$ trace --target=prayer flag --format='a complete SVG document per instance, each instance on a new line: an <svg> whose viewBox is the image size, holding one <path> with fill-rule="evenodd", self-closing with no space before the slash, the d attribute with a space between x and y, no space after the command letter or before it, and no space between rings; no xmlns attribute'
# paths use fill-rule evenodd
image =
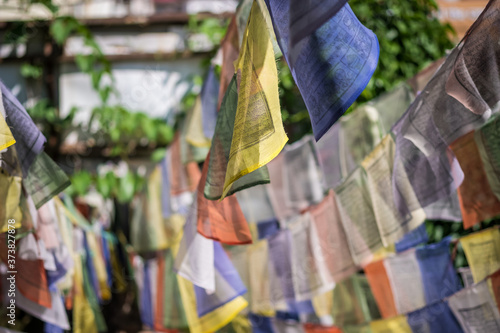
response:
<svg viewBox="0 0 500 333"><path fill-rule="evenodd" d="M224 183L228 169L228 164L231 156L232 142L236 128L235 118L237 114L238 93L236 79L236 74L230 83L221 105L217 120L216 126L208 161L208 171L204 185L204 193L205 197L211 200L224 199ZM230 195L236 192L255 185L269 183L269 175L266 166L262 166L256 170L243 176L230 185L230 188L226 189L226 195Z"/></svg>
<svg viewBox="0 0 500 333"><path fill-rule="evenodd" d="M295 300L299 301L310 300L313 296L321 294L334 288L335 284L323 256L319 242L318 236L311 226L311 217L310 213L305 213L290 221L288 226L291 234L291 255L292 278L294 288Z"/></svg>
<svg viewBox="0 0 500 333"><path fill-rule="evenodd" d="M16 142L8 125L7 124L3 115L5 111L3 109L2 115L0 115L0 151L2 151L7 148L11 146ZM3 103L0 103L0 108L4 109L3 108ZM0 90L0 99L2 99L2 95Z"/></svg>
<svg viewBox="0 0 500 333"><path fill-rule="evenodd" d="M263 240L251 245L248 250L249 280L250 311L255 314L266 316L274 316L275 312L272 297L272 292L270 288L269 267L269 249L267 240Z"/></svg>
<svg viewBox="0 0 500 333"><path fill-rule="evenodd" d="M197 201L195 200L188 214L184 227L182 240L179 247L175 262L175 268L178 274L198 286L210 291L215 291L214 251L213 240L205 238L201 234L197 232L196 222L197 214Z"/></svg>
<svg viewBox="0 0 500 333"><path fill-rule="evenodd" d="M395 148L395 143L391 135L387 134L381 141L373 151L362 161L361 165L366 170L367 178L368 188L372 203L374 213L382 242L386 247L394 243L406 234L415 229L425 221L425 214L421 207L419 207L418 201L414 193L408 193L405 198L412 201L407 202L407 213L403 215L396 205L392 185ZM411 186L407 186L407 192L411 192Z"/></svg>
<svg viewBox="0 0 500 333"><path fill-rule="evenodd" d="M339 11L317 30L301 40L300 49L295 56L294 51L288 49L290 38L293 38L291 27L297 17L289 15L290 0L266 0L273 23L278 42L287 62L291 67L292 75L300 91L309 112L315 138L317 142L342 115L358 97L368 83L377 65L379 50L378 40L375 34L362 25L346 3ZM322 3L320 7L322 11L327 5ZM331 1L327 8L331 8Z"/></svg>
<svg viewBox="0 0 500 333"><path fill-rule="evenodd" d="M12 131L13 136L16 141L16 145L17 155L22 167L23 178L27 176L30 168L36 157L36 156L42 152L46 139L20 103L0 80L0 87L4 113L3 117Z"/></svg>
<svg viewBox="0 0 500 333"><path fill-rule="evenodd" d="M438 243L427 245L416 249L416 255L420 269L425 294L426 304L431 304L451 295L461 289L460 283L453 265L453 261L450 255L450 237L446 237Z"/></svg>
<svg viewBox="0 0 500 333"><path fill-rule="evenodd" d="M202 122L203 129L203 133L205 137L211 139L213 136L215 130L218 108L218 95L220 87L219 86L219 80L216 75L214 66L211 65L202 87L201 94Z"/></svg>
<svg viewBox="0 0 500 333"><path fill-rule="evenodd" d="M284 146L288 139L284 131L280 110L278 87L278 79L276 65L270 36L264 16L262 12L266 8L260 8L257 2L254 2L252 8L239 57L236 63L236 67L239 85L238 90L238 99L232 139L222 197L226 196L234 182L243 176L265 165L275 158Z"/></svg>
<svg viewBox="0 0 500 333"><path fill-rule="evenodd" d="M9 230L9 226L8 221L12 219L16 222L12 226L16 228L21 227L21 222L23 218L23 213L20 208L22 189L22 177L11 176L4 170L0 168L0 188L3 188L0 192L0 232L4 233Z"/></svg>
<svg viewBox="0 0 500 333"><path fill-rule="evenodd" d="M335 0L327 2L317 1L310 1L290 0L290 9L289 7L290 15L290 47L292 48L300 42L304 38L313 33L329 20L333 16L347 3L347 0Z"/></svg>
<svg viewBox="0 0 500 333"><path fill-rule="evenodd" d="M449 308L447 301L438 301L423 308L412 312L407 315L407 321L413 332L432 333L459 333L463 332L459 324Z"/></svg>
<svg viewBox="0 0 500 333"><path fill-rule="evenodd" d="M250 313L248 316L252 326L252 332L255 333L275 333L275 331L272 324L271 318Z"/></svg>
<svg viewBox="0 0 500 333"><path fill-rule="evenodd" d="M205 162L203 168L201 180L198 186L197 195L195 199L197 202L197 212L193 213L197 219L197 229L200 234L207 238L219 241L222 243L235 245L238 244L247 244L252 242L252 238L248 224L242 211L235 195L231 195L220 201L209 200L203 196L203 191L209 167L210 153Z"/></svg>
<svg viewBox="0 0 500 333"><path fill-rule="evenodd" d="M161 299L163 306L162 319L163 317L163 326L169 329L184 329L188 327L188 324L184 307L182 300L178 282L179 277L177 275L174 270L174 257L171 249L168 249L165 254L164 260L163 293Z"/></svg>
<svg viewBox="0 0 500 333"><path fill-rule="evenodd" d="M217 109L220 110L223 99L227 92L231 81L236 71L234 64L237 60L239 55L239 50L238 29L236 21L237 17L233 16L229 24L225 37L221 42L222 58L222 64L220 78L220 82L218 98L218 105ZM246 18L242 18L244 21L243 30L246 27L248 15ZM241 40L243 37L242 33Z"/></svg>
<svg viewBox="0 0 500 333"><path fill-rule="evenodd" d="M451 147L455 154L465 175L464 180L458 189L458 194L463 218L464 228L467 229L484 220L500 215L500 200L494 195L488 182L487 176L484 170L479 151L474 138L474 132L470 132L454 142Z"/></svg>
<svg viewBox="0 0 500 333"><path fill-rule="evenodd" d="M232 263L219 242L213 242L214 252L214 260L213 264L215 268L215 291L209 292L206 290L195 285L194 288L196 296L197 312L198 316L201 317L211 312L229 302L239 296L246 294L247 290Z"/></svg>
<svg viewBox="0 0 500 333"><path fill-rule="evenodd" d="M429 238L426 228L425 224L423 224L418 227L410 232L404 235L399 241L395 243L396 252L402 252L406 250L414 247L420 244L428 242Z"/></svg>
<svg viewBox="0 0 500 333"><path fill-rule="evenodd" d="M394 297L395 304L399 314L403 314L423 307L426 305L426 301L424 291L424 286L422 276L414 249L385 259L384 263L391 286Z"/></svg>
<svg viewBox="0 0 500 333"><path fill-rule="evenodd" d="M340 186L335 189L336 197L341 218L354 262L358 265L363 265L370 262L375 252L383 246L373 209L366 182L366 174L361 168L357 168Z"/></svg>
<svg viewBox="0 0 500 333"><path fill-rule="evenodd" d="M186 128L185 139L187 143L195 147L210 147L211 141L211 137L207 137L204 135L203 124L202 106L201 95L199 95L196 99L193 107L188 111L185 124Z"/></svg>
<svg viewBox="0 0 500 333"><path fill-rule="evenodd" d="M282 171L284 184L285 203L289 206L301 211L307 208L312 204L318 203L323 199L324 191L322 184L322 177L320 168L312 137L306 136L291 145L287 145L283 151L284 159L284 167Z"/></svg>
<svg viewBox="0 0 500 333"><path fill-rule="evenodd" d="M27 192L32 198L37 208L39 208L45 203L68 187L71 183L68 177L60 167L44 152L42 152L36 157L31 166L28 174L25 178L23 182Z"/></svg>
<svg viewBox="0 0 500 333"><path fill-rule="evenodd" d="M500 332L500 316L498 308L490 293L487 281L483 281L460 291L449 298L448 302L451 309L464 331L468 333L493 332Z"/></svg>
<svg viewBox="0 0 500 333"><path fill-rule="evenodd" d="M313 247L319 250L322 260L328 269L329 273L336 283L355 273L358 269L354 263L350 252L346 234L343 228L341 219L337 205L334 191L330 190L328 194L320 204L311 207L309 210L311 217L311 231L317 235L318 244Z"/></svg>
<svg viewBox="0 0 500 333"><path fill-rule="evenodd" d="M460 238L460 241L468 262L471 269L474 282L477 283L481 281L489 275L500 269L500 230L497 228L490 228Z"/></svg>
<svg viewBox="0 0 500 333"><path fill-rule="evenodd" d="M500 132L498 128L500 117L496 115L475 132L474 137L486 176L489 185L494 195L500 200L500 152L497 145L498 139L497 139Z"/></svg>
<svg viewBox="0 0 500 333"><path fill-rule="evenodd" d="M409 325L408 325L406 317L404 315L400 315L389 319L383 319L370 322L370 328L372 333L413 333Z"/></svg>
<svg viewBox="0 0 500 333"><path fill-rule="evenodd" d="M452 70L446 83L446 93L460 101L469 110L480 115L492 110L498 110L498 103L500 100L500 72L498 66L500 59L500 49L497 42L498 38L498 32L494 27L498 26L500 19L498 12L500 8L500 4L491 0L473 25L470 27L462 41L457 48L459 52L453 64Z"/></svg>
<svg viewBox="0 0 500 333"><path fill-rule="evenodd" d="M390 282L386 270L383 259L371 263L364 267L364 270L372 291L379 308L381 314L383 318L388 318L397 315L397 311Z"/></svg>

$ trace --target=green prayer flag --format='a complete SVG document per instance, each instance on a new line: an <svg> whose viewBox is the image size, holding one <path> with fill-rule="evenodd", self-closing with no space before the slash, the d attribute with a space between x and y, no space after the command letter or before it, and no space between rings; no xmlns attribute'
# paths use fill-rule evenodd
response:
<svg viewBox="0 0 500 333"><path fill-rule="evenodd" d="M39 208L57 194L61 192L71 184L70 180L62 169L44 152L41 152L36 158L30 168L27 177L23 180L23 184L31 197L37 209Z"/></svg>
<svg viewBox="0 0 500 333"><path fill-rule="evenodd" d="M214 200L219 200L222 196L228 161L230 157L231 145L233 135L238 99L238 95L236 79L236 75L234 75L224 96L217 119L214 136L212 142L207 179L204 190L204 194L207 199ZM270 183L269 173L266 165L259 168L241 177L232 184L227 194L230 195L247 188L257 185Z"/></svg>
<svg viewBox="0 0 500 333"><path fill-rule="evenodd" d="M165 328L170 329L188 329L188 324L181 297L180 290L178 284L177 275L173 269L174 259L171 250L167 250L165 254L163 295L163 323Z"/></svg>
<svg viewBox="0 0 500 333"><path fill-rule="evenodd" d="M107 327L98 302L95 292L92 287L86 266L86 261L85 263L86 258L82 255L82 266L83 276L84 292L93 312L96 325L99 332L108 332Z"/></svg>

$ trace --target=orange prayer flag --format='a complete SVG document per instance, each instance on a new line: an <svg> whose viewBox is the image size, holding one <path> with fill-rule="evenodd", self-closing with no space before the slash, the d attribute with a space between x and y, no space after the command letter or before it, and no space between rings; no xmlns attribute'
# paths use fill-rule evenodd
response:
<svg viewBox="0 0 500 333"><path fill-rule="evenodd" d="M171 166L170 185L171 195L177 195L186 192L193 192L196 188L201 176L201 174L197 162L189 162L185 165L182 163L180 137L180 132L177 132L174 137L171 147Z"/></svg>
<svg viewBox="0 0 500 333"><path fill-rule="evenodd" d="M342 333L342 331L339 327L333 326L323 326L315 324L310 323L306 323L303 327L304 327L305 333Z"/></svg>
<svg viewBox="0 0 500 333"><path fill-rule="evenodd" d="M366 276L382 317L387 318L398 315L392 291L390 283L384 264L383 259L369 264L364 268Z"/></svg>
<svg viewBox="0 0 500 333"><path fill-rule="evenodd" d="M10 233L6 233L1 236L0 243L1 254L0 255L1 260L7 265L7 277L11 276L10 271L14 271L16 287L19 292L29 300L47 308L51 308L51 297L49 289L43 260L25 260L16 256L15 263L12 267L8 259L8 245L12 244L9 237Z"/></svg>
<svg viewBox="0 0 500 333"><path fill-rule="evenodd" d="M453 142L450 146L454 153L464 173L465 177L458 189L458 196L462 212L464 228L466 229L486 219L492 218L500 214L500 202L491 189L483 165L474 137L474 132L472 131Z"/></svg>
<svg viewBox="0 0 500 333"><path fill-rule="evenodd" d="M38 304L51 309L51 297L47 281L43 260L24 260L16 257L16 267L17 271L16 278L17 289L28 299Z"/></svg>
<svg viewBox="0 0 500 333"><path fill-rule="evenodd" d="M218 104L217 110L219 110L221 106L222 101L231 80L235 72L234 62L238 59L239 55L239 46L238 31L236 21L236 16L233 16L227 30L226 36L224 38L221 43L222 53L222 65L221 70L219 91Z"/></svg>
<svg viewBox="0 0 500 333"><path fill-rule="evenodd" d="M65 306L68 311L71 311L73 308L73 301L74 287L73 287L70 292L70 294L65 296Z"/></svg>
<svg viewBox="0 0 500 333"><path fill-rule="evenodd" d="M246 244L252 243L252 239L250 229L237 200L235 195L228 196L221 201L214 201L206 199L203 193L208 171L210 153L204 163L202 174L198 187L197 200L197 209L198 213L197 228L198 232L205 237L211 239L216 240L222 243L231 245Z"/></svg>

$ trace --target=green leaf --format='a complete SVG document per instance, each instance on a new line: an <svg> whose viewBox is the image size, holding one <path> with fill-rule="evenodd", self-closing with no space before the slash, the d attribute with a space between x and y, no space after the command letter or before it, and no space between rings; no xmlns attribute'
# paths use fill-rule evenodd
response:
<svg viewBox="0 0 500 333"><path fill-rule="evenodd" d="M157 134L157 130L154 122L151 118L147 117L142 119L140 126L141 126L143 132L150 142L155 141Z"/></svg>
<svg viewBox="0 0 500 333"><path fill-rule="evenodd" d="M98 88L99 90L99 86L103 73L103 71L93 71L91 72L92 84L93 88L97 90Z"/></svg>
<svg viewBox="0 0 500 333"><path fill-rule="evenodd" d="M102 101L105 103L108 101L110 95L113 90L114 89L110 86L105 86L99 90L99 94Z"/></svg>
<svg viewBox="0 0 500 333"><path fill-rule="evenodd" d="M21 75L26 78L31 78L36 79L40 78L43 72L43 71L42 67L38 66L31 65L31 64L26 63L21 66Z"/></svg>
<svg viewBox="0 0 500 333"><path fill-rule="evenodd" d="M158 138L157 140L158 144L162 145L166 145L170 143L173 139L174 133L173 128L163 123L159 124L157 128L158 132Z"/></svg>
<svg viewBox="0 0 500 333"><path fill-rule="evenodd" d="M55 41L61 46L71 34L77 30L80 24L74 17L64 16L66 17L57 17L52 23L50 27L50 32Z"/></svg>
<svg viewBox="0 0 500 333"><path fill-rule="evenodd" d="M87 193L92 181L92 178L89 172L85 171L80 171L76 173L71 177L71 182L74 192L78 195L82 196L86 194Z"/></svg>
<svg viewBox="0 0 500 333"><path fill-rule="evenodd" d="M101 195L106 198L110 198L113 192L116 192L117 180L113 172L108 172L103 176L99 176L97 179L97 183L96 185L97 189Z"/></svg>
<svg viewBox="0 0 500 333"><path fill-rule="evenodd" d="M155 150L154 151L151 156L151 160L156 163L160 162L165 156L166 152L166 149L164 148L159 148Z"/></svg>
<svg viewBox="0 0 500 333"><path fill-rule="evenodd" d="M120 178L119 185L119 191L117 195L117 199L122 203L131 201L135 193L135 178L133 173L129 171L123 178Z"/></svg>
<svg viewBox="0 0 500 333"><path fill-rule="evenodd" d="M91 54L90 55L86 55L78 54L75 58L76 63L80 70L85 73L90 73L92 70L94 66L95 61L95 57Z"/></svg>
<svg viewBox="0 0 500 333"><path fill-rule="evenodd" d="M111 141L115 143L118 142L119 142L121 136L120 129L116 127L109 129L109 133Z"/></svg>

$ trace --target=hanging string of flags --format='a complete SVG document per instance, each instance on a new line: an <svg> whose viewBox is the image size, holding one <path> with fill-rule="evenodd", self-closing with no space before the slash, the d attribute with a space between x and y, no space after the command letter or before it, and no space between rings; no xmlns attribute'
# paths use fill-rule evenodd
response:
<svg viewBox="0 0 500 333"><path fill-rule="evenodd" d="M0 106L0 181L3 185L0 213L2 274L9 272L9 235L16 233L16 307L45 322L45 332L102 332L108 330L100 305L134 284L137 288L141 324L160 332L240 332L491 332L500 330L500 229L481 230L456 240L448 238L430 245L423 221L427 218L461 222L466 229L500 214L498 153L496 148L499 93L497 30L500 3L492 0L461 43L446 58L413 79L390 92L340 118L367 85L378 60L378 38L358 21L345 1L332 1L328 6L291 0L243 1L231 23L193 109L188 114L162 162L149 174L145 192L137 194L130 206L117 207L94 192L75 201L61 192L70 184L67 176L43 150L45 139L13 94L0 82L2 102ZM288 145L280 114L276 56L283 53L310 114L314 135ZM471 268L463 271L465 289L459 280L449 248L461 244ZM215 74L215 64L221 64L220 81ZM72 310L71 324L66 310Z"/></svg>

